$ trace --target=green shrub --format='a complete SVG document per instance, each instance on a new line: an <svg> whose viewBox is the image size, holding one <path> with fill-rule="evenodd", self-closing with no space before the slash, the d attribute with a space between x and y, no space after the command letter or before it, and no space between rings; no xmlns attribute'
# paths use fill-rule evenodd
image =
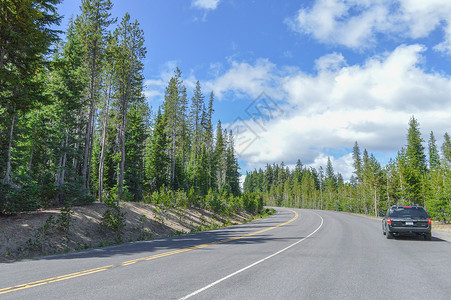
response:
<svg viewBox="0 0 451 300"><path fill-rule="evenodd" d="M107 209L101 219L100 225L103 229L114 233L116 237L116 242L122 242L122 235L124 228L125 230L126 222L125 213L121 211L120 207L118 203L114 201L106 201Z"/></svg>

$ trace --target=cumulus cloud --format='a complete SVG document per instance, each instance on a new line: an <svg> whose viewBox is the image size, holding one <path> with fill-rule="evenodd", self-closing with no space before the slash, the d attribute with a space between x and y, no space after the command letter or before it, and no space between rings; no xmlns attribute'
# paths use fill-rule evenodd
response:
<svg viewBox="0 0 451 300"><path fill-rule="evenodd" d="M438 27L443 30L443 41L436 45L435 49L451 55L451 1L445 0L399 0L395 1L389 0L316 0L311 8L301 8L293 19L289 20L292 29L302 34L311 35L322 43L343 45L355 49L364 48L376 44L376 35L383 34L396 37L417 39L425 37Z"/></svg>
<svg viewBox="0 0 451 300"><path fill-rule="evenodd" d="M433 130L437 136L442 136L451 122L451 102L449 98L451 91L451 78L440 74L428 73L422 69L422 54L426 49L421 45L402 45L390 53L369 59L361 65L347 65L340 54L328 55L318 60L320 66L316 75L296 71L289 75L279 78L281 93L286 97L282 106L285 110L285 115L268 120L263 129L250 119L246 124L249 130L245 130L237 135L237 147L246 146L240 153L242 161L246 161L249 169L263 167L267 163L283 161L290 165L300 158L305 164L317 167L321 163L324 167L328 156L333 156L334 168L348 178L352 172L352 162L348 153L357 139L362 149L366 148L373 153L388 153L392 156L405 145L405 137L409 119L414 115L419 121L426 140L429 132ZM277 67L273 68L268 76L277 77ZM246 145L253 135L257 136L251 145Z"/></svg>
<svg viewBox="0 0 451 300"><path fill-rule="evenodd" d="M419 120L424 139L428 139L431 129L439 141L446 131L450 132L451 112L451 76L425 71L423 63L426 47L418 44L398 46L395 50L368 59L360 64L349 64L341 53L331 53L316 59L316 74L306 73L295 67L281 67L266 59L259 59L254 62L243 62L231 61L229 65L211 64L213 79L201 82L204 91L212 90L219 101L248 101L255 98L253 108L262 115L251 118L248 114L242 113L240 118L229 124L223 124L223 128L232 128L235 134L235 145L244 169L264 168L267 163L284 161L288 165L294 165L299 158L305 165L315 167L326 166L327 157L331 158L335 171L342 173L346 180L352 175L352 160L349 153L356 140L362 149L383 157L393 157L406 143L406 134L409 120L413 115ZM168 64L159 77L147 81L148 92L164 96L164 89L173 73L174 62ZM192 90L197 79L193 71L183 77L188 91Z"/></svg>
<svg viewBox="0 0 451 300"><path fill-rule="evenodd" d="M192 2L192 6L199 9L211 10L215 10L217 7L220 1L221 0L193 0Z"/></svg>
<svg viewBox="0 0 451 300"><path fill-rule="evenodd" d="M253 65L246 62L240 62L232 61L229 69L222 73L213 80L206 83L207 90L212 90L217 98L221 99L225 93L232 92L236 95L249 95L254 98L264 91L268 92L273 91L279 80L279 74L275 64L266 59L259 59Z"/></svg>

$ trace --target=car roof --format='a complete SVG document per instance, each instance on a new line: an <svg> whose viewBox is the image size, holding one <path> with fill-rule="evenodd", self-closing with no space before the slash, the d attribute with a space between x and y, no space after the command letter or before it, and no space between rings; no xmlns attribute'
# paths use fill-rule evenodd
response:
<svg viewBox="0 0 451 300"><path fill-rule="evenodd" d="M399 208L397 209L404 208L418 208L416 209L420 208L424 208L422 207L417 205L413 205L407 206L409 205L404 206L400 206L394 205L390 208Z"/></svg>

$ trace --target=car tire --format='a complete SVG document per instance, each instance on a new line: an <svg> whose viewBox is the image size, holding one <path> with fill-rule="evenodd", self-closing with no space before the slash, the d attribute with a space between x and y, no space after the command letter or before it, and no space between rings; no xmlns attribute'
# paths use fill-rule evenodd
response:
<svg viewBox="0 0 451 300"><path fill-rule="evenodd" d="M427 241L431 241L432 237L432 234L431 233L427 233L424 235L424 239Z"/></svg>
<svg viewBox="0 0 451 300"><path fill-rule="evenodd" d="M392 233L388 231L387 230L386 235L387 239L393 239L394 238L393 233Z"/></svg>

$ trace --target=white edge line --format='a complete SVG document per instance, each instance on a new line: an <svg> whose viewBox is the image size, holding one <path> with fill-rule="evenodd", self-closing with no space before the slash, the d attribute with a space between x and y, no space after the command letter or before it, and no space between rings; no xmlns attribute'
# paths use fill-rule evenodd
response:
<svg viewBox="0 0 451 300"><path fill-rule="evenodd" d="M318 231L322 226L324 222L323 218L319 215L317 214L321 219L321 223L318 228L317 228L311 233L305 237L299 240L283 249L264 258L235 272L228 275L202 288L197 290L192 293L185 296L179 299L180 300L184 300L196 295L232 277L265 261L279 254L300 243L310 237Z"/></svg>

